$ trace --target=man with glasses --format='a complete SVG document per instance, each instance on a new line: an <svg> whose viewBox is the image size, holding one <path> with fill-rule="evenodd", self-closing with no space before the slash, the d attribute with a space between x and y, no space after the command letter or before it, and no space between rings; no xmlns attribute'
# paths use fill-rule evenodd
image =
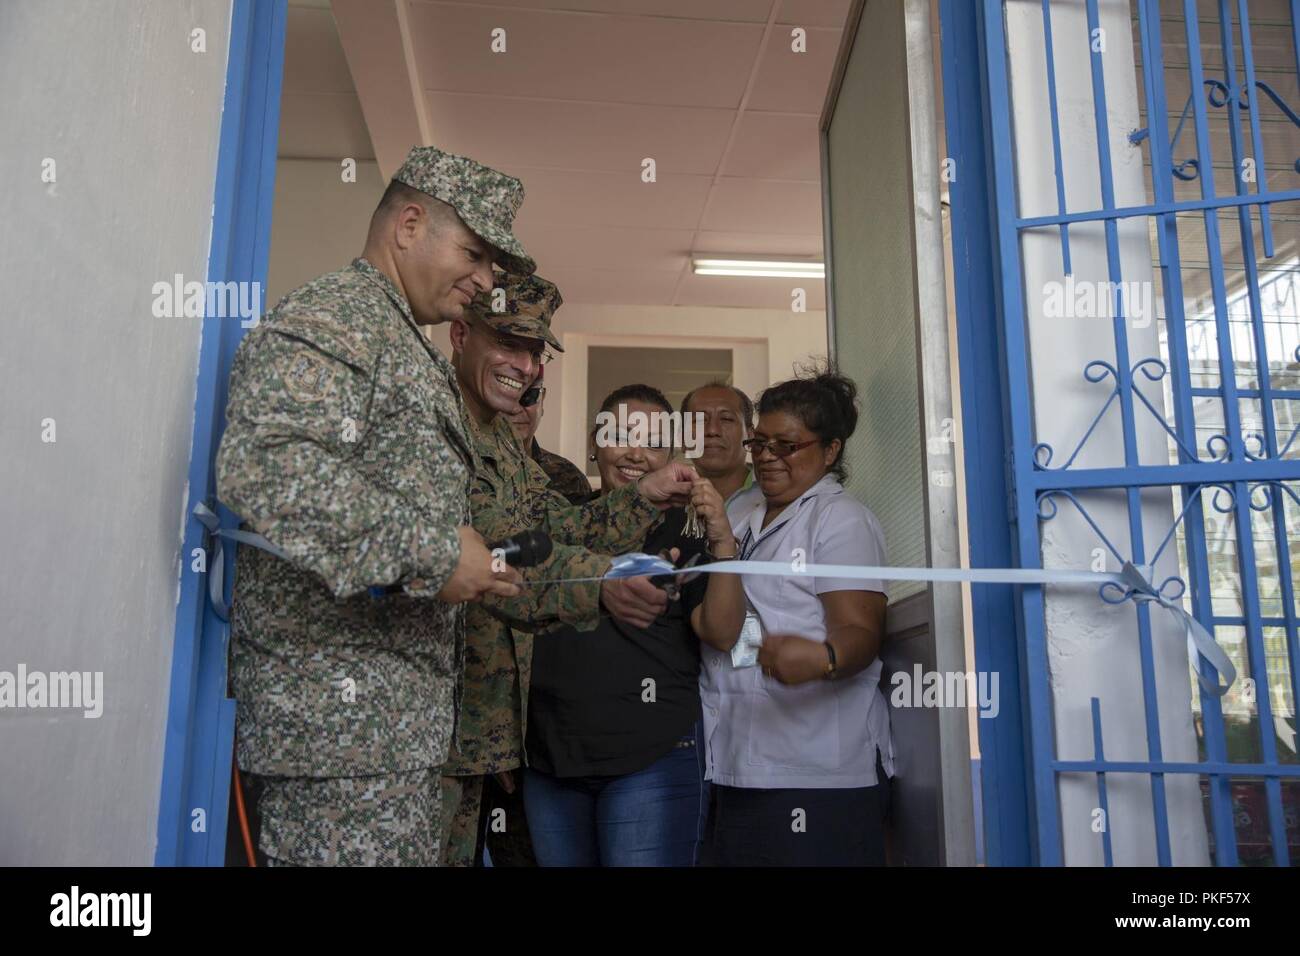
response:
<svg viewBox="0 0 1300 956"><path fill-rule="evenodd" d="M514 414L506 416L510 424L526 453L541 466L549 478L551 487L565 497L571 504L580 505L590 500L594 495L590 482L581 469L564 457L541 447L535 436L544 412L546 386L542 384L544 369L540 369L532 387L536 392L536 401Z"/></svg>
<svg viewBox="0 0 1300 956"><path fill-rule="evenodd" d="M548 477L550 489L559 492L571 505L583 505L595 496L590 481L580 468L562 456L542 448L535 436L544 412L546 390L543 365L529 390L535 397L531 403L514 414L505 416L526 454L541 467ZM499 808L513 826L500 830L487 829L483 840L495 866L537 866L527 828L517 824L525 819L521 778L514 792L507 792L493 775L484 778L483 806L480 815L481 827Z"/></svg>
<svg viewBox="0 0 1300 956"><path fill-rule="evenodd" d="M588 631L597 627L602 607L617 619L657 614L664 601L662 592L645 578L563 584L546 583L562 578L598 579L609 569L612 555L636 550L662 509L688 501L694 471L674 462L582 507L572 506L553 488L541 467L525 454L506 417L521 411L519 401L555 351L564 351L550 328L551 317L563 301L555 285L537 276L497 275L493 288L478 295L451 327L453 363L466 410L465 421L481 463L470 495L475 528L490 542L539 527L555 542L551 558L525 573L525 593L518 598L488 599L468 611L464 693L456 742L443 772L444 865L471 866L476 862L485 777L491 774L509 795L518 785L516 770L522 768L533 634L564 623ZM525 824L520 813L486 821L493 830L520 832Z"/></svg>

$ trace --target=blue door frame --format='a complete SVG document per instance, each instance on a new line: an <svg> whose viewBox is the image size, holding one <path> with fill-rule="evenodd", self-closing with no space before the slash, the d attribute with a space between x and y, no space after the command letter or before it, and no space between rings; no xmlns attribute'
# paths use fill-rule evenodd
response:
<svg viewBox="0 0 1300 956"><path fill-rule="evenodd" d="M940 0L941 50L947 155L955 161L956 177L949 185L963 435L980 437L963 443L970 561L973 567L1017 567L1006 450L1010 448L1006 393L1006 356L1002 332L998 253L989 134L995 106L1005 114L1007 102L991 103L988 88L980 4L966 0ZM1030 780L1032 761L1024 721L1023 645L1016 622L1019 603L1011 586L980 586L971 590L976 669L999 674L1002 688L1020 688L1020 693L1004 693L997 717L978 720L985 861L991 866L1025 866L1036 862Z"/></svg>
<svg viewBox="0 0 1300 956"><path fill-rule="evenodd" d="M1188 774L1206 778L1215 863L1238 863L1233 785L1247 776L1266 804L1271 863L1290 864L1281 785L1300 776L1275 747L1265 627L1284 634L1291 700L1300 697L1300 621L1292 579L1287 507L1300 508L1300 460L1290 453L1300 428L1287 435L1274 416L1300 392L1284 378L1284 365L1294 359L1266 340L1257 239L1265 261L1275 256L1270 207L1295 215L1300 189L1269 187L1259 118L1266 107L1299 126L1300 118L1256 72L1246 0L1217 0L1210 13L1188 0L1164 23L1159 0L1133 0L1143 68L1140 94L1150 117L1168 117L1161 29L1185 33L1190 94L1172 140L1159 122L1129 135L1134 146L1147 139L1154 203L1126 208L1116 206L1109 147L1098 149L1101 207L1067 210L1053 59L1051 2L1041 2L1058 208L1055 215L1024 217L1018 206L1003 0L940 0L947 147L959 173L950 190L964 434L979 437L965 446L972 565L1034 568L1041 564L1039 525L1055 516L1058 495L1087 515L1079 499L1100 491L1122 494L1128 503L1130 554L1114 554L1139 566L1155 562L1142 538L1140 491L1155 486L1178 492L1180 510L1157 555L1182 531L1192 613L1205 628L1242 631L1246 654L1241 666L1257 687L1258 759L1245 762L1225 750L1225 725L1218 698L1201 693L1205 755L1198 764L1163 759L1148 606L1136 608L1148 761L1114 762L1102 755L1099 702L1093 699L1094 760L1056 759L1041 587L977 588L973 594L976 662L1021 690L994 721L980 720L985 826L989 864L1060 864L1063 854L1057 787L1060 774L1094 774L1101 808L1107 807L1107 772L1149 776L1157 863L1171 864L1166 774ZM1050 467L1050 447L1035 440L1020 241L1027 229L1058 228L1064 273L1070 273L1070 223L1103 223L1110 282L1122 281L1116 223L1137 218L1155 222L1168 356L1132 356L1123 311L1112 322L1116 363L1092 362L1108 371L1124 436L1122 467ZM1186 315L1177 218L1202 217L1213 300L1214 355L1194 367L1187 336L1194 316ZM1236 615L1215 608L1204 501L1214 509L1232 517L1242 608ZM1244 269L1245 330L1253 348L1236 357L1219 215L1238 221ZM1137 457L1134 420L1142 404L1159 419L1178 450L1174 463L1143 463ZM1217 159L1231 163L1232 191L1216 196L1207 105L1227 113L1229 144ZM1078 54L1090 63L1097 141L1109 143L1102 58L1085 39ZM1172 426L1140 392L1139 370L1152 382L1170 376ZM1199 437L1195 399L1210 400L1223 410L1222 434ZM1264 613L1263 596L1273 583L1256 569L1260 559L1276 559L1276 614ZM1290 34L1300 81L1300 0L1290 0ZM1263 430L1243 433L1241 401L1259 402ZM1201 44L1217 39L1221 64L1203 66ZM1084 0L1090 34L1100 23L1098 0ZM1100 833L1104 861L1114 861L1108 827ZM1193 143L1176 146L1189 115ZM1219 384L1194 380L1214 365ZM1243 175L1246 159L1262 171L1257 179Z"/></svg>
<svg viewBox="0 0 1300 956"><path fill-rule="evenodd" d="M193 571L192 556L201 548L214 555L203 526L191 516L197 503L215 507L214 460L223 429L229 367L244 330L238 320L208 316L203 322L188 484L187 519L183 544L180 596L177 608L155 865L223 865L234 736L234 702L226 696L228 629L207 600L207 575ZM214 192L214 210L207 280L257 282L264 290L268 265L287 7L287 0L233 0L227 73ZM224 555L224 581L233 580L233 548ZM218 509L224 527L238 524L227 510Z"/></svg>

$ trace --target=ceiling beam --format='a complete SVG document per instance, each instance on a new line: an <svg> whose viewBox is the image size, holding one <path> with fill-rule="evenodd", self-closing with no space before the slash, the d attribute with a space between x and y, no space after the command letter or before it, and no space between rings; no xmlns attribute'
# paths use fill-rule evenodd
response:
<svg viewBox="0 0 1300 956"><path fill-rule="evenodd" d="M432 144L423 96L420 88L413 46L407 26L407 0L332 0L331 7L382 178L386 183L400 166L411 146Z"/></svg>

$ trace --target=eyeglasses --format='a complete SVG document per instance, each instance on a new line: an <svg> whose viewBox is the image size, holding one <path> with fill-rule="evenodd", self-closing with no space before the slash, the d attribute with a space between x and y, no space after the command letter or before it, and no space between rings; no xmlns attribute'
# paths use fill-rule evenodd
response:
<svg viewBox="0 0 1300 956"><path fill-rule="evenodd" d="M528 354L536 365L544 365L553 360L555 356L550 350L539 344L534 344L535 340L521 338L500 333L483 324L475 322L473 326L481 331L492 340L497 349L510 355L521 354Z"/></svg>
<svg viewBox="0 0 1300 956"><path fill-rule="evenodd" d="M756 459L765 450L777 458L784 459L804 448L819 442L821 440L815 438L803 442L795 443L780 439L770 440L751 438L741 443Z"/></svg>

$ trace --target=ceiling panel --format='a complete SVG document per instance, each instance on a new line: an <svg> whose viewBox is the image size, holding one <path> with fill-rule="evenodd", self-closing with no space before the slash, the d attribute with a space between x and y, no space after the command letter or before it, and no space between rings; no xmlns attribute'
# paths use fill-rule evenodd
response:
<svg viewBox="0 0 1300 956"><path fill-rule="evenodd" d="M739 232L821 235L821 198L819 185L812 183L793 183L732 179L724 179L715 186L702 227L709 230Z"/></svg>
<svg viewBox="0 0 1300 956"><path fill-rule="evenodd" d="M515 232L530 254L535 249L539 251L539 269L625 269L631 267L642 270L679 272L687 262L693 234L692 230L648 229L638 226L612 227L577 227L521 221Z"/></svg>
<svg viewBox="0 0 1300 956"><path fill-rule="evenodd" d="M725 176L796 180L816 183L820 181L820 166L818 117L810 114L765 113L746 111L741 115L736 138L723 171Z"/></svg>
<svg viewBox="0 0 1300 956"><path fill-rule="evenodd" d="M410 25L422 87L430 90L668 105L738 106L762 33L762 25L640 17L604 16L485 7L419 4L411 8ZM491 52L491 30L506 29L506 53Z"/></svg>
<svg viewBox="0 0 1300 956"><path fill-rule="evenodd" d="M551 11L563 11L696 19L708 19L756 23L765 23L773 0L452 0L446 3L439 0L417 0L423 4L434 6L512 7ZM837 4L848 0L813 0L814 3Z"/></svg>
<svg viewBox="0 0 1300 956"><path fill-rule="evenodd" d="M438 92L426 92L430 126L439 145L451 151L472 156L491 165L522 161L531 166L633 172L639 176L644 157L654 157L658 173L685 173L712 175L721 159L735 112L730 110L652 106L597 102L549 101L542 105L526 98Z"/></svg>
<svg viewBox="0 0 1300 956"><path fill-rule="evenodd" d="M781 0L777 23L790 26L817 27L827 27L840 31L843 27L852 4L852 0Z"/></svg>
<svg viewBox="0 0 1300 956"><path fill-rule="evenodd" d="M637 173L576 172L539 169L506 168L525 183L526 197L519 215L519 222L567 225L631 226L643 228L694 229L698 222L711 179L699 176L660 176L657 183L642 184Z"/></svg>
<svg viewBox="0 0 1300 956"><path fill-rule="evenodd" d="M773 32L765 49L748 106L750 110L802 112L819 116L825 100L837 53L841 30L809 28L807 32L807 50L799 54L791 50L791 38L788 30L777 30Z"/></svg>
<svg viewBox="0 0 1300 956"><path fill-rule="evenodd" d="M611 270L558 269L548 269L546 277L558 286L567 302L610 305L620 304L639 305L665 305L671 302L677 278L675 273L635 269ZM557 324L563 332L563 309L557 313Z"/></svg>

